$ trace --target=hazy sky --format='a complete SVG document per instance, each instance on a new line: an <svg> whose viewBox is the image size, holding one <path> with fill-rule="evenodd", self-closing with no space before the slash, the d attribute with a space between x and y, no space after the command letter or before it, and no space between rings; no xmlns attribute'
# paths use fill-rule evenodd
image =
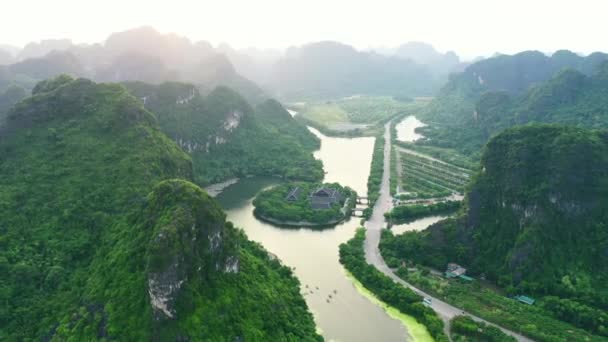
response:
<svg viewBox="0 0 608 342"><path fill-rule="evenodd" d="M608 51L608 19L608 2L601 0L552 1L544 0L421 0L417 1L401 0L299 0L249 0L245 1L225 0L144 0L20 0L3 3L0 18L0 42L21 46L28 42L49 38L70 38L76 42L102 42L110 33L149 24L162 32L174 32L194 40L207 40L212 43L227 42L236 47L283 47L321 40L337 40L362 48L373 46L395 46L408 41L424 41L433 44L440 51L453 50L464 56L488 55L497 51L508 53L529 49L548 51L564 48L586 53L599 50Z"/></svg>

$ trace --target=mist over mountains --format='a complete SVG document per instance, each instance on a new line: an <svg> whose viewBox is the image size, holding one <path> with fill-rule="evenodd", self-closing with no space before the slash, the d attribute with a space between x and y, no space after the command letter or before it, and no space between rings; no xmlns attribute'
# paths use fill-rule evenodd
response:
<svg viewBox="0 0 608 342"><path fill-rule="evenodd" d="M277 96L281 98L325 98L360 94L426 96L432 95L447 77L448 73L462 66L457 55L452 52L442 54L426 43L407 43L387 53L358 50L351 46L337 42L316 42L297 47L291 47L284 51L257 48L235 49L227 44L221 44L216 47L205 41L192 42L188 38L172 34L162 34L151 27L142 27L111 34L103 43L89 44L74 44L70 39L56 39L30 43L20 50L7 46L0 46L0 67L7 71L1 75L0 90L5 90L9 84L15 84L30 90L36 81L63 73L85 77L104 82L139 81L158 84L167 81L181 81L194 83L209 91L219 85L232 87L255 104L270 96Z"/></svg>

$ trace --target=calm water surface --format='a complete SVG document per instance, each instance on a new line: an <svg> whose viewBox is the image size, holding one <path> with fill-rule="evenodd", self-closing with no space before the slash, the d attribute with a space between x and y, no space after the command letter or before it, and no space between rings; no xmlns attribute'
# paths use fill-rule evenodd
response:
<svg viewBox="0 0 608 342"><path fill-rule="evenodd" d="M409 223L400 224L396 224L391 227L391 230L394 235L398 235L410 231L418 231L423 230L435 223L447 218L448 216L428 216L430 217L421 218Z"/></svg>
<svg viewBox="0 0 608 342"><path fill-rule="evenodd" d="M354 236L354 232L359 225L359 219L352 219L333 228L324 230L298 229L283 229L258 221L253 215L252 199L258 191L278 183L277 179L261 178L247 178L225 189L217 198L227 211L228 219L245 230L250 239L260 242L266 249L280 258L285 265L295 268L294 272L302 284L302 293L315 317L315 321L327 340L342 341L403 341L409 339L405 328L400 322L389 317L384 310L361 295L346 276L344 269L338 260L338 246ZM321 149L314 155L323 161L326 173L325 182L339 182L354 189L360 194L366 194L366 185L370 167L374 138L358 138L350 139L325 137L316 130L311 129L322 141Z"/></svg>
<svg viewBox="0 0 608 342"><path fill-rule="evenodd" d="M420 121L414 116L408 116L395 126L397 133L397 140L408 142L412 142L417 140L423 137L423 135L416 133L415 128L427 126Z"/></svg>

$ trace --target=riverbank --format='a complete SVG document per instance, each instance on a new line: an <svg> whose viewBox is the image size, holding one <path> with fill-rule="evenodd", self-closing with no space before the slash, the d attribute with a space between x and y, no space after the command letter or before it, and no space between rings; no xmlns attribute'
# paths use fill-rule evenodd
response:
<svg viewBox="0 0 608 342"><path fill-rule="evenodd" d="M388 315L393 318L400 321L407 329L408 333L413 340L417 342L432 342L434 340L424 325L419 323L412 317L404 314L400 311L381 300L372 292L365 287L352 273L345 269L346 277L351 280L358 291L368 299L377 305L383 308Z"/></svg>
<svg viewBox="0 0 608 342"><path fill-rule="evenodd" d="M338 246L352 237L360 223L358 219L342 221L330 229L282 229L256 218L253 213L253 199L260 190L277 185L282 181L257 178L243 178L218 196L218 200L227 213L227 219L244 230L248 237L264 246L267 250L277 256L283 264L289 267L300 281L303 294L318 327L327 341L365 342L370 341L402 342L408 338L408 333L404 325L390 316L383 308L359 292L350 278L346 277L343 266L338 261ZM320 150L314 153L316 158L322 160L326 171L324 183L339 183L349 187L361 194L365 194L374 141L374 137L354 138L341 138L327 137L316 130L311 129L322 141Z"/></svg>
<svg viewBox="0 0 608 342"><path fill-rule="evenodd" d="M259 214L254 211L255 217L263 221L271 224L278 227L291 228L309 228L324 229L331 228L340 223L344 222L349 217L345 216L340 219L338 219L321 224L312 222L304 221L283 221L275 219Z"/></svg>
<svg viewBox="0 0 608 342"><path fill-rule="evenodd" d="M334 225L349 217L351 209L355 206L357 195L353 189L334 183L288 182L265 190L257 194L253 202L255 215L267 222L287 227L297 227L301 226L308 227L326 227Z"/></svg>
<svg viewBox="0 0 608 342"><path fill-rule="evenodd" d="M370 291L381 300L385 301L403 314L408 316L419 324L424 325L430 336L436 341L448 341L448 338L444 331L444 323L435 313L432 309L422 303L423 298L410 289L402 286L396 283L389 277L385 275L374 267L366 262L365 257L364 245L366 238L365 228L359 228L356 232L355 236L347 242L340 245L340 261L345 268L350 272Z"/></svg>
<svg viewBox="0 0 608 342"><path fill-rule="evenodd" d="M239 180L239 178L232 178L220 183L218 183L212 184L208 186L203 188L209 195L211 197L217 197L223 190L232 185L237 183Z"/></svg>
<svg viewBox="0 0 608 342"><path fill-rule="evenodd" d="M387 265L379 250L379 246L381 234L385 227L384 213L390 211L392 207L392 203L389 189L390 183L390 168L391 144L385 144L384 149L384 172L380 189L380 197L374 207L372 215L366 223L366 231L364 245L366 262L374 266L375 269L391 279L400 286L404 288L410 289L419 295L431 299L430 307L440 316L447 325L452 318L460 315L465 314L471 317L476 321L488 322L470 314L457 307L451 305L423 291L404 280L394 273L392 269ZM512 331L499 327L504 332L514 337L519 341L531 341L530 339ZM391 128L389 124L385 128L385 133L384 137L386 141L391 141ZM446 329L445 333L447 336L448 332Z"/></svg>

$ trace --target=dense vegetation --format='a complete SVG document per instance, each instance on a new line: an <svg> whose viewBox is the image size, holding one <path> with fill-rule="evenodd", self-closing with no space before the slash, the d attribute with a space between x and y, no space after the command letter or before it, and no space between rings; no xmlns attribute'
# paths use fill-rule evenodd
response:
<svg viewBox="0 0 608 342"><path fill-rule="evenodd" d="M162 130L192 156L194 167L194 178L199 185L223 181L229 178L250 175L266 175L313 181L320 180L323 175L321 162L315 159L311 152L319 147L319 140L304 126L295 121L287 111L276 101L268 100L260 104L254 109L237 93L227 88L219 87L206 96L202 96L194 86L189 84L169 82L156 86L138 82L131 82L126 85L134 95L145 101L145 107L156 115Z"/></svg>
<svg viewBox="0 0 608 342"><path fill-rule="evenodd" d="M391 211L384 214L386 219L396 223L409 221L428 216L448 213L456 211L460 208L461 202L459 201L447 201L443 202L439 202L426 205L417 204L396 206Z"/></svg>
<svg viewBox="0 0 608 342"><path fill-rule="evenodd" d="M350 208L354 207L356 203L356 192L348 187L343 187L336 183L331 184L313 183L293 182L279 185L270 189L263 191L258 194L253 202L255 207L254 214L264 219L269 219L286 225L300 223L312 224L321 226L338 222L350 215ZM341 194L340 201L332 204L330 209L312 209L310 195L315 191L321 187L338 190ZM298 187L297 199L289 202L286 198L290 192Z"/></svg>
<svg viewBox="0 0 608 342"><path fill-rule="evenodd" d="M453 194L462 194L465 186L469 181L470 175L470 171L453 165L428 158L403 150L398 150L399 166L401 169L400 190L406 192L399 197L406 199L443 197Z"/></svg>
<svg viewBox="0 0 608 342"><path fill-rule="evenodd" d="M19 86L11 85L4 92L0 92L0 124L3 122L6 115L10 108L17 103L22 100L28 95L25 89Z"/></svg>
<svg viewBox="0 0 608 342"><path fill-rule="evenodd" d="M516 342L515 338L505 334L500 329L482 322L477 322L468 316L457 316L450 321L450 331L451 337L454 342Z"/></svg>
<svg viewBox="0 0 608 342"><path fill-rule="evenodd" d="M412 316L419 322L426 326L432 337L437 341L449 341L443 330L443 322L432 309L422 304L422 298L411 290L396 283L373 266L368 264L365 260L363 245L365 240L365 229L361 228L357 230L355 237L347 242L340 245L340 261L348 271L352 273L362 284L381 300L396 308L404 314Z"/></svg>
<svg viewBox="0 0 608 342"><path fill-rule="evenodd" d="M368 218L371 217L373 208L380 195L380 190L384 169L384 154L385 140L383 135L378 135L375 140L369 177L368 176L367 186L368 208L364 212L364 216Z"/></svg>
<svg viewBox="0 0 608 342"><path fill-rule="evenodd" d="M481 275L504 288L509 293L525 293L539 298L552 308L548 312L555 317L597 334L606 335L605 313L608 309L606 273L608 237L606 227L608 209L604 200L608 195L608 136L606 132L565 126L534 125L509 129L495 137L488 143L481 162L481 170L467 192L466 216L441 222L420 233L409 233L396 238L394 256L412 259L419 263L441 269L452 260L466 266L473 275Z"/></svg>
<svg viewBox="0 0 608 342"><path fill-rule="evenodd" d="M0 279L0 340L96 340L100 339L159 340L319 340L313 320L299 291L299 285L289 269L270 259L260 246L246 240L244 234L225 221L225 215L215 201L187 179L192 179L191 159L161 132L154 116L120 85L94 83L85 79L75 80L66 77L39 85L34 95L17 104L0 129L0 240Z"/></svg>
<svg viewBox="0 0 608 342"><path fill-rule="evenodd" d="M568 51L559 51L548 57L538 52L524 52L511 56L503 55L478 62L468 67L465 72L454 76L431 103L422 117L433 125L420 129L429 140L421 143L454 148L466 154L477 154L485 142L493 135L508 127L532 122L572 124L595 128L608 126L608 118L606 102L608 91L607 61L608 54L595 53L583 58Z"/></svg>
<svg viewBox="0 0 608 342"><path fill-rule="evenodd" d="M396 100L389 96L351 96L336 100L320 102L315 102L306 104L299 114L306 118L328 126L332 124L346 123L361 124L372 124L383 121L395 115L405 111L411 111L414 106L414 102L404 102Z"/></svg>
<svg viewBox="0 0 608 342"><path fill-rule="evenodd" d="M318 102L312 102L297 106L299 112L298 119L311 123L314 127L318 127L341 134L349 133L368 134L379 131L383 124L396 116L406 113L413 113L422 108L425 102L412 100L408 102L400 101L388 96L369 96L360 95L354 96L346 97L335 100Z"/></svg>
<svg viewBox="0 0 608 342"><path fill-rule="evenodd" d="M470 313L539 341L569 342L573 340L604 341L605 338L576 327L557 316L549 308L545 308L545 298L536 300L535 305L527 305L508 297L519 293L504 293L499 289L481 280L476 279L471 282L457 279L449 280L416 263L420 259L412 259L409 255L405 255L398 252L406 240L415 239L416 234L410 232L404 233L409 239L400 236L394 237L390 231L384 231L381 242L381 252L388 265L399 269L395 273L408 282L428 293ZM589 316L585 319L604 320L601 316Z"/></svg>

